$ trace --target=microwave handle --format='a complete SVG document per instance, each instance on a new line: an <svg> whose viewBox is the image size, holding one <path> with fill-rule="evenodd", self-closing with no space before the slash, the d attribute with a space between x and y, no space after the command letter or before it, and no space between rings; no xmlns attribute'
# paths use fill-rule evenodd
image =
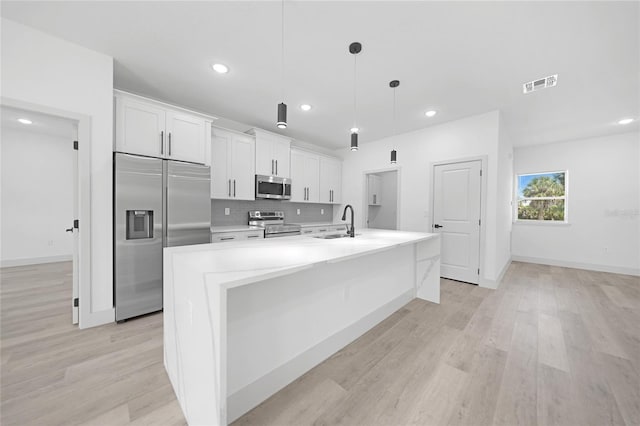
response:
<svg viewBox="0 0 640 426"><path fill-rule="evenodd" d="M286 184L283 180L282 187L282 196L284 199L286 192Z"/></svg>

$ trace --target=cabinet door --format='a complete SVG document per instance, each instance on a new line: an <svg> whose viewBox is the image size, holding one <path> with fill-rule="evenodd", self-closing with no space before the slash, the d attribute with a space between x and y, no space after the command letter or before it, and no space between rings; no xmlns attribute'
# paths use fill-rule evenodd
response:
<svg viewBox="0 0 640 426"><path fill-rule="evenodd" d="M306 157L303 151L291 150L291 173L292 187L291 202L306 202L307 187L305 168L305 161Z"/></svg>
<svg viewBox="0 0 640 426"><path fill-rule="evenodd" d="M307 189L307 201L317 203L319 202L319 170L320 166L319 161L319 156L311 154L306 154L304 162L305 166L305 170L306 178L305 178Z"/></svg>
<svg viewBox="0 0 640 426"><path fill-rule="evenodd" d="M255 200L255 173L254 168L255 146L255 142L252 137L239 135L233 135L231 142L230 162L231 166L229 177L232 181L232 195L234 199Z"/></svg>
<svg viewBox="0 0 640 426"><path fill-rule="evenodd" d="M222 199L227 199L231 198L230 180L229 173L229 148L231 144L232 133L221 131L216 129L213 133L211 148L211 198Z"/></svg>
<svg viewBox="0 0 640 426"><path fill-rule="evenodd" d="M193 162L204 164L204 155L205 135L204 130L205 120L195 116L171 111L167 111L166 125L167 137L165 158L169 159Z"/></svg>
<svg viewBox="0 0 640 426"><path fill-rule="evenodd" d="M116 136L116 151L135 154L157 157L164 155L164 144L163 135L166 139L165 126L165 110L155 106L138 101L126 98L116 97L116 124L115 128Z"/></svg>
<svg viewBox="0 0 640 426"><path fill-rule="evenodd" d="M341 162L336 159L320 157L320 203L332 203L336 204L340 203L341 183Z"/></svg>
<svg viewBox="0 0 640 426"><path fill-rule="evenodd" d="M256 137L255 153L255 168L256 174L270 176L275 174L275 161L272 154L272 141L269 139L261 135Z"/></svg>
<svg viewBox="0 0 640 426"><path fill-rule="evenodd" d="M273 153L273 157L275 161L275 174L276 176L289 178L291 176L290 169L290 140L274 140L272 145Z"/></svg>

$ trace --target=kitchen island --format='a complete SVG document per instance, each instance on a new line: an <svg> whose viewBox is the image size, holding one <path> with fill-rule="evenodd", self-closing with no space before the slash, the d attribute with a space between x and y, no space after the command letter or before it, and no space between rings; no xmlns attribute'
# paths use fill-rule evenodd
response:
<svg viewBox="0 0 640 426"><path fill-rule="evenodd" d="M440 240L438 234L363 229L353 238L325 239L303 236L166 248L164 254L164 360L166 369L186 419L190 425L224 425L234 420L355 339L416 297L439 304L440 288Z"/></svg>

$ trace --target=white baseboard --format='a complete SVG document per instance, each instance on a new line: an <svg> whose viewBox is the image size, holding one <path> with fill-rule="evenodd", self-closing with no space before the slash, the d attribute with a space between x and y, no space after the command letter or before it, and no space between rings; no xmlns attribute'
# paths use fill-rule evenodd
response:
<svg viewBox="0 0 640 426"><path fill-rule="evenodd" d="M623 267L604 265L584 263L542 258L523 256L517 256L513 255L511 260L515 261L547 265L571 268L613 273L627 275L640 276L640 268L633 268Z"/></svg>
<svg viewBox="0 0 640 426"><path fill-rule="evenodd" d="M285 364L277 368L250 384L228 396L227 403L228 423L232 422L305 373L362 335L413 299L415 290L411 290L379 308L373 312L304 352Z"/></svg>
<svg viewBox="0 0 640 426"><path fill-rule="evenodd" d="M42 257L29 258L7 259L3 259L0 263L0 267L10 267L32 265L36 264L55 263L57 262L72 261L73 257L72 253L67 255L63 255Z"/></svg>
<svg viewBox="0 0 640 426"><path fill-rule="evenodd" d="M510 257L503 267L495 281L481 277L480 281L479 286L484 288L497 289L502 281L502 280L508 269L513 259Z"/></svg>

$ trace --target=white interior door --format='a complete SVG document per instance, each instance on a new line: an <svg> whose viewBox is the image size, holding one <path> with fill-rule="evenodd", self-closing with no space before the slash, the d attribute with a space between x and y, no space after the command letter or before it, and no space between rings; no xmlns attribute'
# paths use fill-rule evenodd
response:
<svg viewBox="0 0 640 426"><path fill-rule="evenodd" d="M79 300L79 229L75 227L76 223L75 221L79 216L79 178L78 149L77 141L78 137L76 128L76 141L74 141L74 148L72 152L73 160L73 185L72 189L73 193L73 223L72 228L73 236L72 279L72 324L78 324L79 318L79 310L78 303L75 301Z"/></svg>
<svg viewBox="0 0 640 426"><path fill-rule="evenodd" d="M441 277L477 284L479 283L481 195L481 160L437 165L434 170L433 232L441 234Z"/></svg>

